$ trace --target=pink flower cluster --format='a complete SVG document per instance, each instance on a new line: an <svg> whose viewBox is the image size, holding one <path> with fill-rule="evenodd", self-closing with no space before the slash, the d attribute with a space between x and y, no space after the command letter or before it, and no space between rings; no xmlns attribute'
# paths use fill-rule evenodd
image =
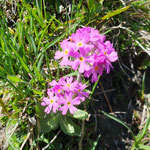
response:
<svg viewBox="0 0 150 150"><path fill-rule="evenodd" d="M77 109L74 105L78 105L83 101L84 101L86 96L87 98L89 93L84 91L85 87L86 89L86 84L82 84L80 81L79 84L76 80L74 81L73 82L73 77L70 77L69 79L68 75L66 78L61 78L57 83L54 79L50 84L49 83L50 87L47 91L48 97L44 97L43 100L44 101L40 104L43 106L46 106L45 111L48 115L52 109L55 114L57 110L58 111L62 111L63 116L64 115L67 113L68 109L72 115Z"/></svg>
<svg viewBox="0 0 150 150"><path fill-rule="evenodd" d="M95 28L88 27L84 27L79 29L74 33L67 39L63 40L61 43L61 47L64 51L57 51L55 54L55 59L59 59L62 58L62 59L60 63L62 66L67 65L72 66L70 67L75 70L79 69L79 73L84 73L84 76L89 77L92 75L91 81L95 83L98 79L98 73L100 76L102 75L104 70L106 70L106 74L110 72L110 68L113 68L111 63L116 61L118 58L117 54L114 49L112 43L109 41L105 41L106 37L103 35L99 34L98 30L93 29Z"/></svg>

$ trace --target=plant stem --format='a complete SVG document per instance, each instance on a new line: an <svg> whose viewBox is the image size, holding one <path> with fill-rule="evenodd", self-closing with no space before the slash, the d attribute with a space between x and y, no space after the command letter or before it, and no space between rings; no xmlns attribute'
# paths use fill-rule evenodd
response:
<svg viewBox="0 0 150 150"><path fill-rule="evenodd" d="M81 80L81 74L79 73L77 77L78 84Z"/></svg>

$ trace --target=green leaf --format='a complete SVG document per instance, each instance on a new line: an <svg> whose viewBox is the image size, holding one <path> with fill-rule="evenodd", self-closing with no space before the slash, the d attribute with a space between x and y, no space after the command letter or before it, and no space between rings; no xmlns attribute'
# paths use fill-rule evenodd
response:
<svg viewBox="0 0 150 150"><path fill-rule="evenodd" d="M11 48L19 59L22 65L27 72L33 74L27 65L19 54L13 47L10 43L8 43Z"/></svg>
<svg viewBox="0 0 150 150"><path fill-rule="evenodd" d="M45 115L44 109L46 108L44 107L39 103L38 102L35 108L37 116L41 119L43 119Z"/></svg>
<svg viewBox="0 0 150 150"><path fill-rule="evenodd" d="M145 85L145 78L146 72L144 72L142 81L142 85L141 96L142 101L144 98Z"/></svg>
<svg viewBox="0 0 150 150"><path fill-rule="evenodd" d="M81 131L80 127L75 124L72 120L64 116L63 115L60 119L60 126L63 132L66 134L73 136L80 136Z"/></svg>
<svg viewBox="0 0 150 150"><path fill-rule="evenodd" d="M56 129L59 125L60 116L59 112L58 114L54 114L52 111L50 114L46 115L44 111L45 107L41 106L41 105L39 102L36 106L36 112L39 119L40 128L40 132L43 133L47 133L51 131Z"/></svg>
<svg viewBox="0 0 150 150"><path fill-rule="evenodd" d="M25 82L23 80L16 76L14 76L8 75L7 78L11 80L11 81L15 83L20 82Z"/></svg>
<svg viewBox="0 0 150 150"><path fill-rule="evenodd" d="M144 127L141 132L137 135L137 141L135 142L136 144L134 145L138 145L144 137L146 134L150 124L150 116L147 120L147 121Z"/></svg>
<svg viewBox="0 0 150 150"><path fill-rule="evenodd" d="M43 79L39 71L36 66L34 68L35 74L39 81L42 81ZM42 56L41 58L43 58Z"/></svg>
<svg viewBox="0 0 150 150"><path fill-rule="evenodd" d="M68 113L67 116L77 119L82 120L86 119L88 117L88 113L82 110L78 109L77 110L74 114L72 114Z"/></svg>
<svg viewBox="0 0 150 150"><path fill-rule="evenodd" d="M150 150L150 146L145 145L141 144L139 145L139 149L146 150Z"/></svg>
<svg viewBox="0 0 150 150"><path fill-rule="evenodd" d="M45 51L56 43L63 38L66 34L70 32L77 27L77 25L82 21L80 20L78 21L70 28L69 29L69 30L64 33L60 36L58 37L54 40L46 45L41 51L38 55L36 60L33 66L34 69L34 67L37 63L40 58Z"/></svg>
<svg viewBox="0 0 150 150"><path fill-rule="evenodd" d="M41 119L39 120L40 124L40 132L43 133L47 133L58 128L59 124L59 120L60 116L61 115L57 114L52 115L50 114L45 117L47 118Z"/></svg>
<svg viewBox="0 0 150 150"><path fill-rule="evenodd" d="M93 94L98 83L100 78L100 74L98 77L97 83L96 81L92 89L92 91L90 95L90 99Z"/></svg>
<svg viewBox="0 0 150 150"><path fill-rule="evenodd" d="M32 89L33 92L38 95L42 95L43 93L40 91L38 91L34 89Z"/></svg>
<svg viewBox="0 0 150 150"><path fill-rule="evenodd" d="M87 4L90 11L95 5L95 0L87 0Z"/></svg>
<svg viewBox="0 0 150 150"><path fill-rule="evenodd" d="M133 132L130 128L130 127L127 126L124 122L117 118L111 115L110 115L103 111L99 111L101 112L108 117L121 124L125 127L130 131L133 138L135 139L135 136Z"/></svg>
<svg viewBox="0 0 150 150"><path fill-rule="evenodd" d="M130 8L130 4L129 6L124 7L120 9L114 10L116 11L109 12L101 19L104 20L119 14L125 11L129 8Z"/></svg>
<svg viewBox="0 0 150 150"><path fill-rule="evenodd" d="M99 139L101 135L99 134L96 140L96 141L93 142L90 150L95 150L98 143Z"/></svg>

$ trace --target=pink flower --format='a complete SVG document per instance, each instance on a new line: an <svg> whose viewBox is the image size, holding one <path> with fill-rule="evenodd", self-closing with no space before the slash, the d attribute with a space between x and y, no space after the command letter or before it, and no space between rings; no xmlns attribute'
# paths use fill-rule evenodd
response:
<svg viewBox="0 0 150 150"><path fill-rule="evenodd" d="M54 80L48 84L51 86L52 86L52 91L57 94L63 93L62 92L63 88L61 83L63 83L61 82L65 80L62 78L57 82Z"/></svg>
<svg viewBox="0 0 150 150"><path fill-rule="evenodd" d="M61 49L62 47L63 51L58 51L55 53L55 57L53 58L58 59L63 58L60 63L62 66L67 65L68 65L69 61L68 58L70 55L71 47L68 41L69 40L63 40L63 42L61 42Z"/></svg>
<svg viewBox="0 0 150 150"><path fill-rule="evenodd" d="M82 101L84 101L86 96L87 98L89 94L90 93L83 91L86 87L86 84L82 84L81 82L78 84L77 85L75 91L76 94L78 94L78 96L81 100L82 98Z"/></svg>
<svg viewBox="0 0 150 150"><path fill-rule="evenodd" d="M80 53L77 54L79 55L74 56L77 58L73 61L72 66L72 67L75 71L76 70L78 69L78 65L79 67L79 72L82 73L85 71L91 70L90 69L90 67L88 63L91 62L90 57L85 55L87 54L86 53L87 49L82 49L81 48Z"/></svg>
<svg viewBox="0 0 150 150"><path fill-rule="evenodd" d="M73 99L74 94L71 92L69 94L65 94L65 97L61 97L61 100L60 101L62 102L63 106L59 108L59 111L62 111L62 113L64 116L67 112L69 108L70 113L73 114L74 114L75 111L77 111L77 108L73 106L75 105L79 105L80 103L80 101L78 97L77 97Z"/></svg>
<svg viewBox="0 0 150 150"><path fill-rule="evenodd" d="M74 81L73 83L73 79L72 75L69 79L68 75L64 80L61 80L61 85L63 86L63 90L71 92L69 91L72 91L73 92L77 84L77 81Z"/></svg>
<svg viewBox="0 0 150 150"><path fill-rule="evenodd" d="M105 49L101 49L101 51L99 55L98 56L99 58L97 60L98 63L102 63L103 64L105 69L106 69L106 73L109 73L110 71L110 67L113 68L111 62L114 62L118 59L117 52L115 52L115 50L110 42L106 42Z"/></svg>
<svg viewBox="0 0 150 150"><path fill-rule="evenodd" d="M94 65L93 63L93 67L88 71L84 73L84 76L89 77L90 77L91 73L92 75L91 81L93 82L96 82L98 79L98 74L101 76L103 73L103 68L104 68L102 64L95 63Z"/></svg>
<svg viewBox="0 0 150 150"><path fill-rule="evenodd" d="M57 51L55 55L55 59L59 59L62 58L61 62L59 63L62 65L68 65L72 67L72 69L77 70L78 68L79 72L80 73L84 73L85 77L90 77L91 74L93 78L91 78L92 82L96 82L98 78L98 74L101 75L103 74L103 70L106 70L106 74L110 72L110 68L113 68L112 63L113 62L115 62L118 58L117 53L114 48L112 43L109 41L105 41L106 37L103 35L99 34L99 31L94 29L95 28L87 27L82 27L84 28L80 28L67 39L62 41L61 46L64 51L63 52ZM54 89L60 89L58 87ZM66 88L66 86L63 87Z"/></svg>
<svg viewBox="0 0 150 150"><path fill-rule="evenodd" d="M43 106L47 106L45 109L45 111L48 115L51 111L52 109L55 114L57 112L55 111L59 108L59 104L57 103L58 99L58 97L53 95L55 94L50 90L48 90L48 92L47 92L49 97L48 98L46 97L43 98L43 102L40 104Z"/></svg>
<svg viewBox="0 0 150 150"><path fill-rule="evenodd" d="M90 49L94 47L94 46L88 43L90 40L90 35L86 32L82 32L82 29L78 29L77 32L72 34L71 37L72 45L71 45L73 49L75 52L79 50L81 48L90 48Z"/></svg>

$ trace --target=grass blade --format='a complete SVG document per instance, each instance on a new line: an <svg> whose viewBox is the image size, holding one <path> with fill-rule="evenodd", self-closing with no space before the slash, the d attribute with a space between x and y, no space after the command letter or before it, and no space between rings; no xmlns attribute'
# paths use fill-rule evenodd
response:
<svg viewBox="0 0 150 150"><path fill-rule="evenodd" d="M26 64L22 58L13 47L10 43L8 43L11 48L19 59L24 69L29 73L33 74L30 69Z"/></svg>
<svg viewBox="0 0 150 150"><path fill-rule="evenodd" d="M93 94L98 83L100 78L100 76L98 76L98 79L96 83L95 81L94 87L93 85L92 91L90 95L90 99Z"/></svg>
<svg viewBox="0 0 150 150"><path fill-rule="evenodd" d="M71 27L73 28L71 28L63 34L48 44L44 47L37 57L36 62L35 60L34 66L35 66L42 55L45 51L59 41L68 33L75 28L76 28L76 27L80 22L82 20L80 20Z"/></svg>
<svg viewBox="0 0 150 150"><path fill-rule="evenodd" d="M103 18L102 16L102 20L105 20L119 14L125 11L130 8L130 4L129 6L124 7L120 9L114 10L116 11L108 12Z"/></svg>
<svg viewBox="0 0 150 150"><path fill-rule="evenodd" d="M106 116L112 119L125 127L130 131L133 138L135 139L135 136L133 132L130 127L127 126L124 122L117 118L103 111L99 111L101 112Z"/></svg>

